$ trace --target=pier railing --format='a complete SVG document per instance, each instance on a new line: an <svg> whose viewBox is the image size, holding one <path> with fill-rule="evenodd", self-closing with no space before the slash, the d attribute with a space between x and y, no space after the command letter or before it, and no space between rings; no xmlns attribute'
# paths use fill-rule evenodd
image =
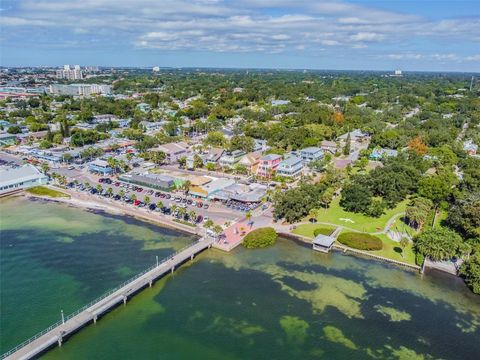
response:
<svg viewBox="0 0 480 360"><path fill-rule="evenodd" d="M149 272L160 266L169 260L173 256L178 254L199 243L202 240L196 240L196 241L175 252L168 257L163 259L156 264L146 269L112 289L97 298L81 308L66 316L64 319L65 322L82 312L86 310L127 285L132 282ZM50 331L64 323L61 319L55 323L31 337L15 347L1 355L0 359L4 359L35 340L44 335Z"/></svg>

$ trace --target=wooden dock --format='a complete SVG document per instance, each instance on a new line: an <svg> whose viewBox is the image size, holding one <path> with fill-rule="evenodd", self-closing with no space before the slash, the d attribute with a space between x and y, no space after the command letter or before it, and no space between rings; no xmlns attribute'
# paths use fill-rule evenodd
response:
<svg viewBox="0 0 480 360"><path fill-rule="evenodd" d="M169 273L173 273L176 268L188 260L193 260L195 255L212 246L214 239L208 237L204 237L199 240L162 261L108 292L99 298L68 316L7 352L1 355L0 359L19 360L30 359L36 357L50 348L57 345L61 346L64 340L88 324L95 323L100 316L120 304L126 304L127 300L145 287L151 287L154 281Z"/></svg>

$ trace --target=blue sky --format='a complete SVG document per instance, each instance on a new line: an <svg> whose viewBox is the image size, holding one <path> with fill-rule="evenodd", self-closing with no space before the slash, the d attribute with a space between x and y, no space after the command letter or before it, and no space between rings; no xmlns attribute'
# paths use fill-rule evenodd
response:
<svg viewBox="0 0 480 360"><path fill-rule="evenodd" d="M132 66L217 67L382 70L465 71L480 71L480 0L461 1L437 0L338 1L290 0L68 0L2 0L0 7L0 64L6 66L55 65L70 64L116 66Z"/></svg>

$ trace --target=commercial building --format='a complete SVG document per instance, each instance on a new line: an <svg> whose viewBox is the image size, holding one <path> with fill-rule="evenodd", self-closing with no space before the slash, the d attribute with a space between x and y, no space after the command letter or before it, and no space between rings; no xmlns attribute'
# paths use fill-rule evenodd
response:
<svg viewBox="0 0 480 360"><path fill-rule="evenodd" d="M177 142L179 143L169 143L161 145L160 145L156 148L150 150L153 151L161 151L165 153L166 157L166 162L170 163L174 163L178 161L178 159L184 156L187 156L187 150L188 146L186 143L182 142Z"/></svg>
<svg viewBox="0 0 480 360"><path fill-rule="evenodd" d="M235 184L235 180L224 178L217 178L203 185L199 186L192 186L190 189L189 194L196 197L205 198L213 198L216 193L231 185Z"/></svg>
<svg viewBox="0 0 480 360"><path fill-rule="evenodd" d="M63 69L60 69L56 71L56 77L57 79L78 80L83 78L83 74L79 65L75 65L72 69L69 65L64 65Z"/></svg>
<svg viewBox="0 0 480 360"><path fill-rule="evenodd" d="M296 156L291 156L280 162L280 163L277 169L277 175L293 178L297 177L301 175L303 170L303 159Z"/></svg>
<svg viewBox="0 0 480 360"><path fill-rule="evenodd" d="M9 146L15 144L17 140L17 136L15 134L3 133L5 134L0 134L0 146Z"/></svg>
<svg viewBox="0 0 480 360"><path fill-rule="evenodd" d="M36 168L32 165L28 164L21 167L0 171L0 195L7 194L7 193L32 187L48 183L48 177L41 172Z"/></svg>
<svg viewBox="0 0 480 360"><path fill-rule="evenodd" d="M137 185L143 186L155 189L166 191L172 191L175 187L175 179L171 177L165 175L153 174L145 173L147 174L127 174L120 176L119 180Z"/></svg>
<svg viewBox="0 0 480 360"><path fill-rule="evenodd" d="M82 96L89 96L95 94L106 95L110 95L112 92L112 88L110 85L96 84L71 84L67 85L57 84L52 84L49 88L49 92L54 95L59 95Z"/></svg>
<svg viewBox="0 0 480 360"><path fill-rule="evenodd" d="M107 161L99 159L98 159L88 164L88 167L91 172L93 172L105 175L113 173L113 169L109 166Z"/></svg>

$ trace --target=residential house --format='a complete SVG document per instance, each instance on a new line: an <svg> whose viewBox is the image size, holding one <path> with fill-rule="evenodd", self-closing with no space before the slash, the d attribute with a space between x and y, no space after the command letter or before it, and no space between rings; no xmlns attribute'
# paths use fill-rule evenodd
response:
<svg viewBox="0 0 480 360"><path fill-rule="evenodd" d="M399 154L397 150L381 148L375 148L368 157L372 160L380 160L389 157L395 157Z"/></svg>
<svg viewBox="0 0 480 360"><path fill-rule="evenodd" d="M223 167L225 167L232 168L245 154L245 152L241 150L235 150L231 152L227 152L222 155L219 160L219 164Z"/></svg>
<svg viewBox="0 0 480 360"><path fill-rule="evenodd" d="M370 139L370 135L361 131L360 129L356 129L352 131L339 136L337 140L339 141L341 149L342 148L344 148L346 144L346 141L348 138L349 133L350 135L351 146L352 150L359 150L368 148L368 146Z"/></svg>
<svg viewBox="0 0 480 360"><path fill-rule="evenodd" d="M207 152L202 155L205 164L210 163L217 164L218 162L225 152L225 150L221 148L210 148Z"/></svg>
<svg viewBox="0 0 480 360"><path fill-rule="evenodd" d="M324 157L324 153L322 149L318 147L308 147L303 149L302 149L298 152L304 163L309 163L312 161L320 160Z"/></svg>
<svg viewBox="0 0 480 360"><path fill-rule="evenodd" d="M259 161L259 163L257 167L256 175L260 177L268 178L272 176L275 172L276 171L278 166L282 160L282 156L275 154L267 154L269 155L262 156Z"/></svg>
<svg viewBox="0 0 480 360"><path fill-rule="evenodd" d="M320 147L324 152L328 152L332 154L334 154L338 151L338 147L336 142L327 140L323 140L321 143L321 147Z"/></svg>
<svg viewBox="0 0 480 360"><path fill-rule="evenodd" d="M156 122L142 121L138 124L140 125L144 128L146 132L152 132L161 130L161 129L166 122L162 121Z"/></svg>
<svg viewBox="0 0 480 360"><path fill-rule="evenodd" d="M478 149L478 145L476 145L472 140L468 140L464 142L463 147L464 151L465 151L470 155L472 156L477 154Z"/></svg>
<svg viewBox="0 0 480 360"><path fill-rule="evenodd" d="M261 155L259 152L253 152L245 155L239 160L238 164L245 167L249 172L253 174L256 173L256 168L259 162Z"/></svg>
<svg viewBox="0 0 480 360"><path fill-rule="evenodd" d="M166 162L171 163L175 163L179 160L178 159L184 156L187 156L187 150L188 146L186 143L182 142L179 142L175 143L169 143L161 145L151 150L152 151L161 151L165 153L166 155Z"/></svg>
<svg viewBox="0 0 480 360"><path fill-rule="evenodd" d="M93 116L92 123L96 124L113 122L118 120L117 116L116 116L112 114L104 114L100 115L97 115Z"/></svg>
<svg viewBox="0 0 480 360"><path fill-rule="evenodd" d="M262 152L266 151L271 148L267 145L267 141L265 140L258 139L254 139L254 147L253 151L256 152Z"/></svg>
<svg viewBox="0 0 480 360"><path fill-rule="evenodd" d="M276 174L281 176L293 178L297 177L301 175L303 170L303 159L299 157L295 156L290 156L279 163Z"/></svg>
<svg viewBox="0 0 480 360"><path fill-rule="evenodd" d="M290 101L288 100L271 100L271 105L273 106L277 106L286 105L290 103Z"/></svg>
<svg viewBox="0 0 480 360"><path fill-rule="evenodd" d="M151 109L150 105L146 103L139 103L137 106L137 108L141 111L145 113L149 112Z"/></svg>

